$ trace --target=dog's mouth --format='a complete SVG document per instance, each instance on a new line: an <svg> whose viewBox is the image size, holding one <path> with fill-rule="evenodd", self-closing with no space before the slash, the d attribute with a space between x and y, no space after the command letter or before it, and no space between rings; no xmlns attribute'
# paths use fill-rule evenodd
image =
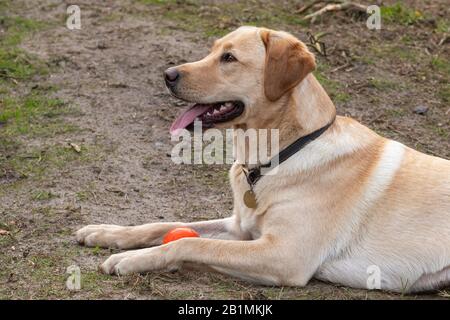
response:
<svg viewBox="0 0 450 320"><path fill-rule="evenodd" d="M170 129L170 133L173 135L177 135L182 129L192 129L195 121L201 121L203 128L211 128L217 123L222 123L230 121L241 115L244 110L244 103L240 101L228 101L224 102L219 102L211 104L196 104L191 107L180 115L173 123Z"/></svg>

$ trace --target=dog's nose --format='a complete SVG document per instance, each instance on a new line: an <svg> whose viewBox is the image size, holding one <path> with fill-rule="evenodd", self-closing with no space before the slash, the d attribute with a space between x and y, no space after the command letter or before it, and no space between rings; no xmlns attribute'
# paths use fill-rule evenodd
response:
<svg viewBox="0 0 450 320"><path fill-rule="evenodd" d="M166 84L169 86L174 87L180 77L180 73L178 71L175 67L171 67L173 68L169 68L164 72Z"/></svg>

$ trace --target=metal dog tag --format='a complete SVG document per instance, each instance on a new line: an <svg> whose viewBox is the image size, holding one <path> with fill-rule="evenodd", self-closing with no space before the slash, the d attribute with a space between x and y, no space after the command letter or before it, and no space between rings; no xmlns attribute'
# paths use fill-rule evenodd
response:
<svg viewBox="0 0 450 320"><path fill-rule="evenodd" d="M249 208L255 209L257 206L256 197L253 191L251 190L247 190L244 194L243 200L245 205Z"/></svg>

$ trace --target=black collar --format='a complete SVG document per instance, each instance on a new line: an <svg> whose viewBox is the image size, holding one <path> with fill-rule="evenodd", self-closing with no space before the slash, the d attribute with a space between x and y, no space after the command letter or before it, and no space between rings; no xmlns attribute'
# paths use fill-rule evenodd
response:
<svg viewBox="0 0 450 320"><path fill-rule="evenodd" d="M335 121L335 116L333 120L323 127L305 136L301 137L284 149L278 154L278 165L285 161L306 146L306 145L314 140L324 133ZM243 166L243 170L246 177L248 183L252 189L258 180L262 177L261 172L261 168L266 168L271 167L272 163L276 157L273 157L269 163L247 170Z"/></svg>

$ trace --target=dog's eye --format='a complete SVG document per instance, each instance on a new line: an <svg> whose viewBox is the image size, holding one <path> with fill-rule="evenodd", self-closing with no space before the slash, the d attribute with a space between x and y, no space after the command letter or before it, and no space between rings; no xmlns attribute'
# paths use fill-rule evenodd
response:
<svg viewBox="0 0 450 320"><path fill-rule="evenodd" d="M230 53L228 52L226 53L224 53L221 57L221 61L224 62L233 62L238 60Z"/></svg>

